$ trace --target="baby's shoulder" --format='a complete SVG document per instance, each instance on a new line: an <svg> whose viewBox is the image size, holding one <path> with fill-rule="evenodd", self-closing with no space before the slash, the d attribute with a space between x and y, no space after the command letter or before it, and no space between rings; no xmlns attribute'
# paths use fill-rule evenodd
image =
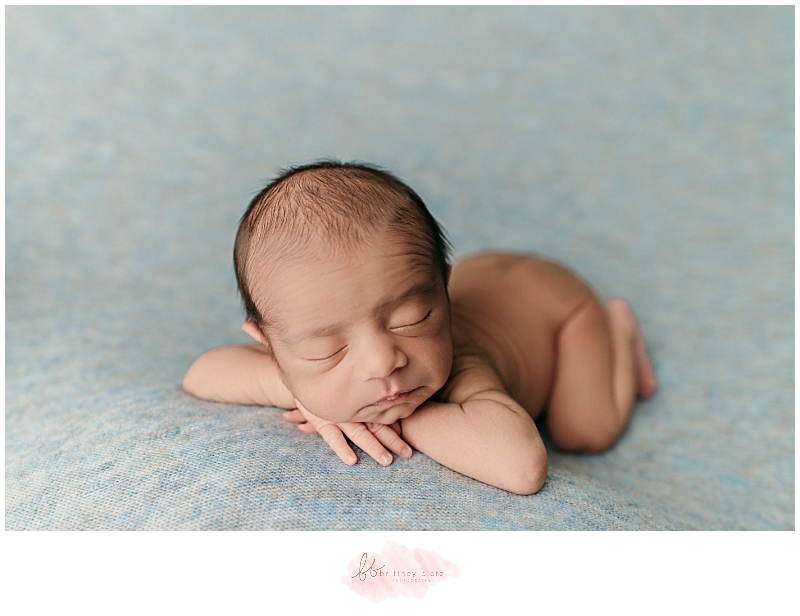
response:
<svg viewBox="0 0 800 616"><path fill-rule="evenodd" d="M447 381L437 397L442 401L460 404L467 400L477 393L490 390L505 391L502 380L488 355L480 349L474 347L470 348L463 345L455 345L451 373Z"/></svg>
<svg viewBox="0 0 800 616"><path fill-rule="evenodd" d="M560 262L532 254L494 251L478 253L464 258L455 264L450 281L450 291L474 292L481 287L502 287L535 286L541 291L547 291L548 288L555 292L570 295L584 295L587 289L586 283L569 268Z"/></svg>
<svg viewBox="0 0 800 616"><path fill-rule="evenodd" d="M559 327L565 318L593 294L589 285L567 267L557 262L531 255L511 253L482 253L463 260L456 264L452 272L448 288L452 313L461 315L489 334L481 337L482 344L496 345L492 342L502 338L504 347L515 347L517 338L541 337L543 329Z"/></svg>

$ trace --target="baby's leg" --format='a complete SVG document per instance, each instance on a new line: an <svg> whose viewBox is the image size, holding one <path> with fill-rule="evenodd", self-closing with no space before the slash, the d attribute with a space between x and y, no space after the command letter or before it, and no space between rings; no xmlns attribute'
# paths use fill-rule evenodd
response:
<svg viewBox="0 0 800 616"><path fill-rule="evenodd" d="M636 396L648 398L656 391L657 384L638 324L627 302L620 299L612 300L604 307L593 296L567 319L557 335L555 379L547 414L547 425L551 440L558 448L585 453L596 453L607 450L616 442L628 423Z"/></svg>

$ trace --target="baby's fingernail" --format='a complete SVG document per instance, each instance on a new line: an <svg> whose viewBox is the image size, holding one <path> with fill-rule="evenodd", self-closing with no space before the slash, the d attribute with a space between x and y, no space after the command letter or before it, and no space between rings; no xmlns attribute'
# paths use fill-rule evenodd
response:
<svg viewBox="0 0 800 616"><path fill-rule="evenodd" d="M383 465L387 465L391 464L392 460L392 459L391 455L386 455L381 457L381 461Z"/></svg>
<svg viewBox="0 0 800 616"><path fill-rule="evenodd" d="M412 457L412 451L410 447L409 448L405 448L400 455L404 458L408 458Z"/></svg>
<svg viewBox="0 0 800 616"><path fill-rule="evenodd" d="M356 463L357 461L357 457L353 455L354 456L346 456L346 463L352 465Z"/></svg>

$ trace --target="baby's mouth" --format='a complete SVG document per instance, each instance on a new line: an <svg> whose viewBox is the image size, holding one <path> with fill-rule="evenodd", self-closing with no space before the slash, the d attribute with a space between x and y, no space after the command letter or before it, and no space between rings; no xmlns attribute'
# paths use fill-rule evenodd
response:
<svg viewBox="0 0 800 616"><path fill-rule="evenodd" d="M367 408L379 410L385 410L401 404L404 404L419 387L399 393L395 395L387 397L370 404Z"/></svg>

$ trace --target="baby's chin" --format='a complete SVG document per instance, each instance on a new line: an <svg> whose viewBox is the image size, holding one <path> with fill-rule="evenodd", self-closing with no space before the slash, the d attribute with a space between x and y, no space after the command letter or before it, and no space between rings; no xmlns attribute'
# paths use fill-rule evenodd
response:
<svg viewBox="0 0 800 616"><path fill-rule="evenodd" d="M386 410L382 412L374 418L366 420L373 423L380 424L390 425L400 420L405 419L415 412L419 405L407 403Z"/></svg>
<svg viewBox="0 0 800 616"><path fill-rule="evenodd" d="M419 405L407 403L376 413L365 414L359 411L347 417L339 416L337 417L327 416L323 413L318 414L317 416L328 421L339 424L352 422L361 423L369 423L390 425L402 419L409 417L416 409Z"/></svg>
<svg viewBox="0 0 800 616"><path fill-rule="evenodd" d="M332 417L321 413L316 416L334 423L346 423L351 422L390 425L400 420L405 419L413 414L426 400L423 400L418 403L414 400L384 410L376 411L367 407L358 410L347 416L342 416Z"/></svg>

